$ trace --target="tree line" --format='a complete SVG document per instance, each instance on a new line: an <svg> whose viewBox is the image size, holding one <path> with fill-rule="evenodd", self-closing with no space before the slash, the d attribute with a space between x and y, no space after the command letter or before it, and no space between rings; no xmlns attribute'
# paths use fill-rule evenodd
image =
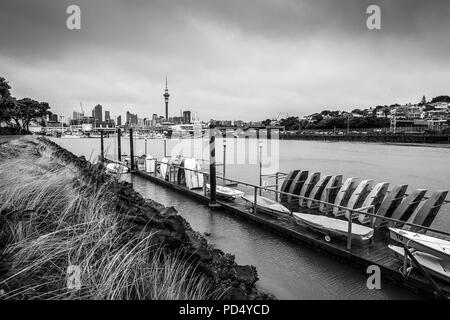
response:
<svg viewBox="0 0 450 320"><path fill-rule="evenodd" d="M17 99L11 95L11 87L6 79L0 76L0 134L26 134L30 133L29 128L30 124L34 123L38 123L45 126L45 118L52 114L49 104L46 102L42 102L26 97L28 98Z"/></svg>

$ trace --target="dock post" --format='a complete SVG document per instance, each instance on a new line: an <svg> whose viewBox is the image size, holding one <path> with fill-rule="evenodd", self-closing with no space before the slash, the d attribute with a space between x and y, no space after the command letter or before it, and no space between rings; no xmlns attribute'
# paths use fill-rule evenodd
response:
<svg viewBox="0 0 450 320"><path fill-rule="evenodd" d="M351 245L352 239L351 234L352 236L352 222L353 210L351 210L350 213L348 220L348 228L347 245L347 250L350 251L351 249Z"/></svg>
<svg viewBox="0 0 450 320"><path fill-rule="evenodd" d="M275 177L276 177L276 181L275 188L276 186L276 191L278 191L279 183L279 172L276 172ZM278 192L275 192L276 203L277 201L278 203L279 196Z"/></svg>
<svg viewBox="0 0 450 320"><path fill-rule="evenodd" d="M262 187L262 145L259 145L259 186ZM259 194L261 197L262 193L262 189L260 188L259 188Z"/></svg>
<svg viewBox="0 0 450 320"><path fill-rule="evenodd" d="M130 143L130 159L131 165L130 170L133 171L134 169L134 156L133 135L133 129L131 128L129 129Z"/></svg>
<svg viewBox="0 0 450 320"><path fill-rule="evenodd" d="M104 134L103 130L100 130L101 147L101 152L100 156L102 163L104 160Z"/></svg>
<svg viewBox="0 0 450 320"><path fill-rule="evenodd" d="M224 137L223 142L223 178L225 179L226 173L226 140ZM223 183L225 186L225 180L224 181L223 179Z"/></svg>
<svg viewBox="0 0 450 320"><path fill-rule="evenodd" d="M215 132L216 132L214 124L211 124L209 130L210 142L209 140L210 152L210 200L209 205L212 207L216 206L216 171L215 150Z"/></svg>
<svg viewBox="0 0 450 320"><path fill-rule="evenodd" d="M121 161L121 128L119 127L117 131L118 143L118 158L117 158L120 163Z"/></svg>
<svg viewBox="0 0 450 320"><path fill-rule="evenodd" d="M166 144L167 140L165 136L164 138L164 157L166 157Z"/></svg>
<svg viewBox="0 0 450 320"><path fill-rule="evenodd" d="M147 137L145 137L145 154L147 157Z"/></svg>
<svg viewBox="0 0 450 320"><path fill-rule="evenodd" d="M254 203L253 214L256 214L257 212L257 197L258 189L257 191L258 187L256 185L254 188Z"/></svg>

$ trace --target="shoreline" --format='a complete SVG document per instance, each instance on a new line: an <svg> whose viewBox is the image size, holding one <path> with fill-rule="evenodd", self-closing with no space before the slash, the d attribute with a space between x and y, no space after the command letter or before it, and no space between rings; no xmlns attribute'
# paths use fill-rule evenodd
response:
<svg viewBox="0 0 450 320"><path fill-rule="evenodd" d="M122 181L106 173L103 163L92 164L83 157L78 157L48 139L25 136L25 139L7 139L13 142L0 144L0 150L3 155L0 176L13 182L6 188L0 189L0 205L4 206L6 202L17 205L5 208L4 217L12 227L24 223L32 225L35 221L46 217L44 212L51 209L47 206L41 206L37 209L27 210L19 205L28 202L17 198L21 193L11 193L11 188L28 188L16 180L21 180L11 168L20 166L20 161L27 163L31 160L38 165L35 169L49 181L48 186L53 193L63 191L71 197L79 187L87 193L73 200L85 205L86 197L94 195L94 202L87 207L97 212L97 207L108 206L101 219L113 220L113 225L104 230L99 235L101 240L105 233L114 233L113 242L116 246L108 248L107 252L116 250L120 253L134 243L149 239L151 246L143 248L150 260L154 254L151 248L162 248L157 257L163 257L163 267L155 268L164 270L164 263L176 263L184 268L176 267L175 271L183 269L184 274L191 272L190 276L180 278L178 286L169 289L181 291L183 299L188 299L192 285L197 288L196 280L202 286L207 283L210 287L204 294L215 293L209 299L237 300L276 299L273 295L260 290L257 285L258 275L255 267L250 265L240 265L235 262L234 255L226 253L210 245L204 236L193 230L189 223L172 207L166 207L150 199L146 199L133 189L132 184ZM24 290L28 287L36 284L27 280L34 277L39 284L44 284L47 274L39 275L33 274L33 268L14 269L17 264L27 264L12 253L16 245L12 233L9 242L4 244L0 254L0 260L5 261L0 267L0 289L5 290L6 295L13 290ZM37 293L25 293L22 298L32 297L36 294L52 297L51 290L44 289ZM35 236L42 240L49 230L45 229L41 234L30 234L30 243L36 243ZM55 257L55 261L48 261L63 270L68 266L60 261L62 257ZM65 219L61 212L53 210L51 221ZM75 211L75 215L85 220L91 213L83 211ZM98 278L88 278L87 282L94 282L93 288L101 287L104 283L95 283ZM38 175L35 179L25 178L40 186L46 183L38 181ZM100 263L95 260L87 264L89 268ZM61 278L60 282L64 282L65 274L52 275ZM114 296L98 294L106 299L118 298ZM165 283L160 283L157 290L165 290ZM149 292L144 290L143 295L151 297L152 287ZM20 275L14 282L3 281ZM67 175L75 177L66 181L61 181ZM65 286L60 284L56 290L63 290ZM135 250L130 247L127 257ZM72 182L75 186L74 192L70 190ZM45 246L39 246L35 249L45 250ZM58 233L58 229L48 234L53 235ZM135 267L135 272L140 272L141 267ZM88 237L87 233L82 233L80 237ZM85 247L75 247L76 252ZM30 263L36 263L37 258L33 258ZM61 298L73 298L62 294ZM45 204L51 200L42 199ZM54 181L59 181L60 185L55 185ZM116 270L109 266L107 270ZM125 283L130 287L134 283ZM28 246L21 250L29 250Z"/></svg>

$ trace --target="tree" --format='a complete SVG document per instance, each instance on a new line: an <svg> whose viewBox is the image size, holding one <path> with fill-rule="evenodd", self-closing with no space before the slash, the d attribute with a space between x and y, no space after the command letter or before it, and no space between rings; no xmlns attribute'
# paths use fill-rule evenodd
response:
<svg viewBox="0 0 450 320"><path fill-rule="evenodd" d="M262 125L265 126L270 126L271 122L271 120L269 119L265 119L267 120L262 121Z"/></svg>
<svg viewBox="0 0 450 320"><path fill-rule="evenodd" d="M445 95L441 95L436 97L431 100L431 103L443 102L450 103L450 96Z"/></svg>

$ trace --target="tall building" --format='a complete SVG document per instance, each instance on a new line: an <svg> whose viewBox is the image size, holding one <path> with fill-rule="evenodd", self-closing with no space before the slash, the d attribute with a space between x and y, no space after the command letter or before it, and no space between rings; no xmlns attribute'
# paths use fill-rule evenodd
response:
<svg viewBox="0 0 450 320"><path fill-rule="evenodd" d="M183 114L183 123L186 124L190 124L191 122L191 111L184 111Z"/></svg>
<svg viewBox="0 0 450 320"><path fill-rule="evenodd" d="M127 110L126 117L126 124L130 125L133 124L137 125L138 123L138 118L137 114L132 114L128 111Z"/></svg>
<svg viewBox="0 0 450 320"><path fill-rule="evenodd" d="M121 116L120 115L117 117L117 121L115 122L117 122L117 126L121 126L122 124Z"/></svg>
<svg viewBox="0 0 450 320"><path fill-rule="evenodd" d="M110 111L106 111L105 109L105 122L109 122L111 120L110 115Z"/></svg>
<svg viewBox="0 0 450 320"><path fill-rule="evenodd" d="M166 77L166 86L164 96L163 94L165 101L165 118L167 122L169 118L168 116L168 112L169 96L170 96L168 92L167 79L167 75Z"/></svg>
<svg viewBox="0 0 450 320"><path fill-rule="evenodd" d="M79 120L84 118L84 114L79 112L73 111L73 115L72 119L75 120Z"/></svg>
<svg viewBox="0 0 450 320"><path fill-rule="evenodd" d="M92 116L96 119L94 120L98 121L102 122L103 117L102 116L102 107L99 103L98 105L96 105L92 111Z"/></svg>

